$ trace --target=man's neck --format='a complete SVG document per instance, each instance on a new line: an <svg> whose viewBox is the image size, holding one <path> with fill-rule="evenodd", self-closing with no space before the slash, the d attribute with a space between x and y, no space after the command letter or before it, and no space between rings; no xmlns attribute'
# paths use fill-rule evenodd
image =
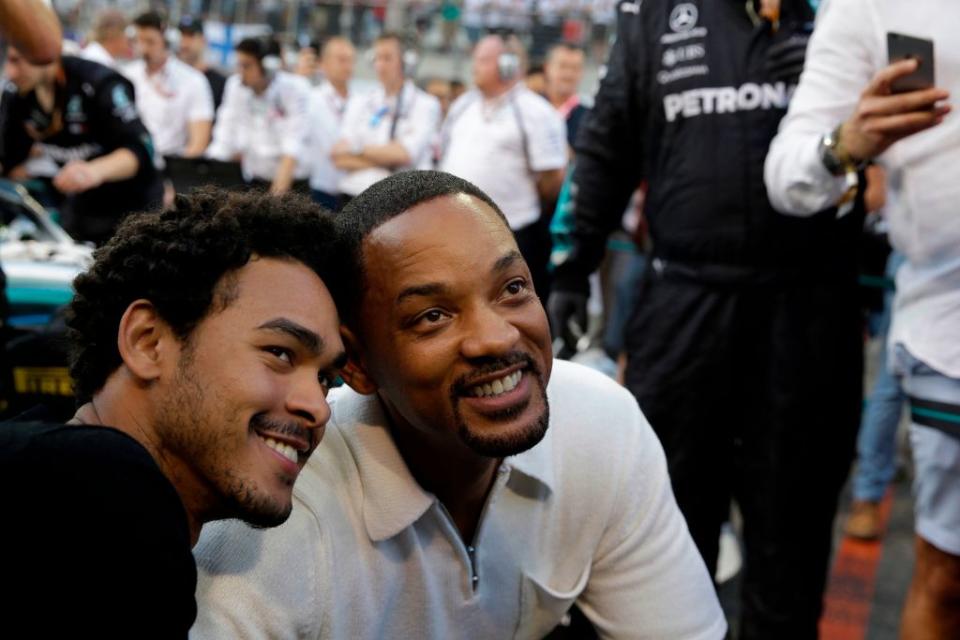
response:
<svg viewBox="0 0 960 640"><path fill-rule="evenodd" d="M343 81L336 82L328 80L338 95L344 98L348 98L348 86L347 82Z"/></svg>
<svg viewBox="0 0 960 640"><path fill-rule="evenodd" d="M213 502L205 483L200 482L190 467L163 447L150 419L135 408L130 400L132 394L123 392L109 379L103 389L95 394L92 400L79 408L70 424L109 426L130 436L145 448L179 496L184 507L187 517L191 546L196 545L203 523L211 518L203 517L208 511L207 505ZM112 375L124 375L122 371Z"/></svg>
<svg viewBox="0 0 960 640"><path fill-rule="evenodd" d="M404 79L402 78L397 81L389 83L383 83L382 85L386 96L390 97L399 94L400 91L404 84Z"/></svg>
<svg viewBox="0 0 960 640"><path fill-rule="evenodd" d="M56 100L56 80L52 73L49 77L45 77L35 86L34 91L37 102L42 110L48 114L53 112Z"/></svg>
<svg viewBox="0 0 960 640"><path fill-rule="evenodd" d="M491 491L501 460L478 455L461 443L455 434L443 434L435 437L411 427L384 401L385 410L389 418L393 439L401 455L414 478L423 489L435 495L448 511L462 538L468 544L475 538L484 506Z"/></svg>
<svg viewBox="0 0 960 640"><path fill-rule="evenodd" d="M270 85L270 80L265 79L259 83L251 88L256 96L261 96L265 94Z"/></svg>
<svg viewBox="0 0 960 640"><path fill-rule="evenodd" d="M204 72L207 70L207 66L204 60L202 55L196 57L192 59L188 57L181 54L179 57L180 60L189 66L199 71Z"/></svg>
<svg viewBox="0 0 960 640"><path fill-rule="evenodd" d="M508 93L515 85L511 84L500 84L495 87L489 88L485 90L481 89L481 93L484 99L488 101L492 101L497 99Z"/></svg>
<svg viewBox="0 0 960 640"><path fill-rule="evenodd" d="M152 63L150 61L146 61L146 66L148 74L154 74L162 70L165 66L168 60L168 55L164 54Z"/></svg>
<svg viewBox="0 0 960 640"><path fill-rule="evenodd" d="M546 91L546 96L549 102L556 108L562 107L574 94L568 94L552 91L548 88Z"/></svg>

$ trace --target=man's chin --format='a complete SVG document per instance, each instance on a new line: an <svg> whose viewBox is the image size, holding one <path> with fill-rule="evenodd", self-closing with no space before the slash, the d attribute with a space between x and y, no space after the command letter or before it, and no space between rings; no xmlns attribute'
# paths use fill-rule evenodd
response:
<svg viewBox="0 0 960 640"><path fill-rule="evenodd" d="M460 439L474 452L487 457L500 458L516 455L533 448L543 439L549 424L549 412L548 407L544 406L543 411L533 419L504 428L505 424L499 428L486 426L472 425L467 422L461 422L459 430Z"/></svg>

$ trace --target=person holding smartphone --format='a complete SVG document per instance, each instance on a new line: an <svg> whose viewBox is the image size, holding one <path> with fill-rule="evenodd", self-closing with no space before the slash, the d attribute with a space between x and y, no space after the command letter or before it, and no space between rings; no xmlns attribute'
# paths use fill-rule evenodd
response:
<svg viewBox="0 0 960 640"><path fill-rule="evenodd" d="M924 0L907 4L887 0L833 1L823 3L807 57L807 66L788 113L766 159L765 178L772 204L784 213L803 217L842 199L855 182L861 164L873 160L886 168L890 177L889 218L891 243L907 260L898 273L894 318L890 334L890 364L901 378L911 406L910 434L915 462L916 563L902 618L902 639L960 638L960 611L955 604L960 596L960 218L956 204L960 199L960 119L951 113L950 96L960 92L960 43L955 32L960 20L960 5L946 1Z"/></svg>

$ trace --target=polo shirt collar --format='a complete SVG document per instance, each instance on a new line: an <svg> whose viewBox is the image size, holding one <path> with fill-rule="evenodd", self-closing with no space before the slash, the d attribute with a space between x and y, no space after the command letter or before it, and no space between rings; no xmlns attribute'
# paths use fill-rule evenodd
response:
<svg viewBox="0 0 960 640"><path fill-rule="evenodd" d="M555 479L553 457L553 430L557 426L551 425L540 442L532 448L517 455L507 458L503 461L513 470L517 471L541 484L549 491L553 490Z"/></svg>
<svg viewBox="0 0 960 640"><path fill-rule="evenodd" d="M333 407L334 417L338 414L349 416L349 423L337 425L355 459L362 488L362 516L368 536L375 542L387 540L413 524L434 504L436 498L424 491L413 477L398 450L389 431L387 419L376 395L362 396L349 389L338 395Z"/></svg>
<svg viewBox="0 0 960 640"><path fill-rule="evenodd" d="M332 406L337 426L354 458L362 487L362 515L367 534L372 542L380 542L393 537L414 524L437 502L436 497L423 490L414 478L396 446L388 427L388 421L381 404L375 395L363 396L349 389L338 392ZM551 492L554 484L552 428L548 428L544 438L530 450L505 459L504 463L509 468L543 485ZM349 422L343 424L336 418L337 414L349 417Z"/></svg>

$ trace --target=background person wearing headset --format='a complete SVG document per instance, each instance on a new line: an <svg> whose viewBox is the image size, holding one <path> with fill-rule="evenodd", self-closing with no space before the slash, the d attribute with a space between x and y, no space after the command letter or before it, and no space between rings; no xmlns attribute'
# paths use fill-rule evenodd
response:
<svg viewBox="0 0 960 640"><path fill-rule="evenodd" d="M210 142L214 109L212 93L208 82L202 73L176 58L171 52L165 37L166 25L161 15L151 10L136 17L134 21L138 59L126 69L126 75L134 84L137 108L141 118L152 136L157 157L168 156L196 157L202 154Z"/></svg>
<svg viewBox="0 0 960 640"><path fill-rule="evenodd" d="M548 292L547 264L550 252L549 217L541 215L541 201L555 201L561 187L567 159L566 129L563 119L547 100L529 90L521 80L523 75L522 52L517 42L493 35L482 39L475 48L473 56L473 74L476 87L456 100L451 107L442 132L443 147L440 168L476 184L500 205L515 235L519 249L528 263L537 293L545 300Z"/></svg>
<svg viewBox="0 0 960 640"><path fill-rule="evenodd" d="M207 152L209 157L221 160L239 160L242 164L244 177L254 185L268 185L273 193L283 193L294 187L306 191L309 168L304 133L307 129L309 85L304 79L281 70L280 48L274 40L247 38L236 45L237 73L228 79L223 102L218 112L212 142Z"/></svg>
<svg viewBox="0 0 960 640"><path fill-rule="evenodd" d="M343 120L341 138L330 151L335 167L345 172L338 184L344 203L378 181L399 170L431 168L431 142L440 125L441 109L437 99L416 87L411 78L415 64L415 52L405 49L402 37L386 31L376 39L373 46L373 63L380 86L364 95L349 100Z"/></svg>

